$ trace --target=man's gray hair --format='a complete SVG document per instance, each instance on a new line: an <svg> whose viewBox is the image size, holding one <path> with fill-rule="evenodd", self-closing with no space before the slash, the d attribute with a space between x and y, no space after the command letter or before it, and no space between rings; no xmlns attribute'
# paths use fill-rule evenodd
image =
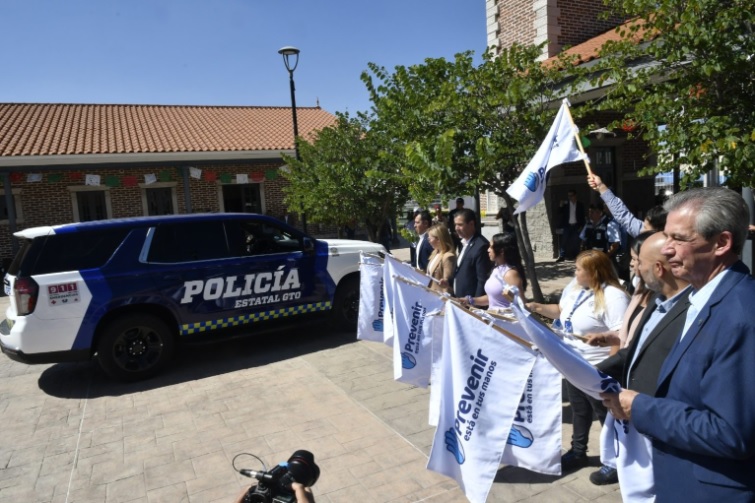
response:
<svg viewBox="0 0 755 503"><path fill-rule="evenodd" d="M732 232L732 251L738 255L741 254L748 232L748 224L750 220L748 207L742 197L735 191L722 187L711 187L709 188L697 188L675 194L664 204L664 208L669 212L687 208L694 209L696 213L695 222L695 231L706 239L710 239L715 235L724 231Z"/></svg>

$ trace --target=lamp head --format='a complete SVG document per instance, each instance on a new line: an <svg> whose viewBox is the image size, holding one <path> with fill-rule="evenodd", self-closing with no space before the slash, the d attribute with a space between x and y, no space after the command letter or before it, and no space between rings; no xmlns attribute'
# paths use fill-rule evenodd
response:
<svg viewBox="0 0 755 503"><path fill-rule="evenodd" d="M278 53L282 55L287 70L292 73L296 68L298 64L300 50L298 48L291 46L286 46L278 50ZM292 62L292 58L293 60L293 65Z"/></svg>

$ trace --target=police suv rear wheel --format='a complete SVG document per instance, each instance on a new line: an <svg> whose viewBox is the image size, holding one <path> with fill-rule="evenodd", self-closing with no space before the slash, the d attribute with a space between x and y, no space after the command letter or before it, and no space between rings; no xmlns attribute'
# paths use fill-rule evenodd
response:
<svg viewBox="0 0 755 503"><path fill-rule="evenodd" d="M103 335L99 342L97 351L99 364L109 376L115 379L127 381L135 381L152 377L161 371L171 361L175 347L175 340L168 326L160 318L145 314L132 314L123 316L112 321L105 327Z"/></svg>
<svg viewBox="0 0 755 503"><path fill-rule="evenodd" d="M336 327L344 329L355 329L357 325L359 308L360 292L360 284L358 275L354 275L344 279L339 285L335 295L332 316L332 322Z"/></svg>

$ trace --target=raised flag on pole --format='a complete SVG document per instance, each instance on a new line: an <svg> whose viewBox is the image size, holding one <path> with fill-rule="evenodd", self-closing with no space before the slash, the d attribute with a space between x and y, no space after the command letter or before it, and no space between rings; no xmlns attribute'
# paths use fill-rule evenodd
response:
<svg viewBox="0 0 755 503"><path fill-rule="evenodd" d="M521 213L538 204L543 198L548 171L558 165L584 159L575 142L577 128L572 122L567 100L564 100L546 137L534 156L514 183L507 189L507 193L519 202L515 214Z"/></svg>
<svg viewBox="0 0 755 503"><path fill-rule="evenodd" d="M395 327L393 348L394 364L394 379L421 387L426 388L430 380L432 361L432 332L428 315L442 310L444 302L440 296L414 284L399 280L394 283L394 323Z"/></svg>
<svg viewBox="0 0 755 503"><path fill-rule="evenodd" d="M383 342L384 310L385 302L383 288L383 259L361 252L360 257L360 296L357 331L357 339Z"/></svg>
<svg viewBox="0 0 755 503"><path fill-rule="evenodd" d="M433 381L432 386L441 385L440 414L427 468L455 479L471 503L485 502L499 467L517 409L529 375L535 363L536 353L523 345L503 335L496 329L452 303L446 304L440 383Z"/></svg>

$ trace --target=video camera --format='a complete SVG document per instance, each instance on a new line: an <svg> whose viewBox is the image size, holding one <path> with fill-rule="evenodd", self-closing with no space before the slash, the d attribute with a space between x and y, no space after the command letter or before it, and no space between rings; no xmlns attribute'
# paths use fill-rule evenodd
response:
<svg viewBox="0 0 755 503"><path fill-rule="evenodd" d="M294 481L306 486L313 486L319 477L320 469L315 463L313 454L305 450L296 450L286 462L282 462L269 471L257 471L245 469L238 470L243 475L251 478L255 478L260 482L255 486L251 487L242 499L243 503L296 503L296 498L291 486Z"/></svg>

